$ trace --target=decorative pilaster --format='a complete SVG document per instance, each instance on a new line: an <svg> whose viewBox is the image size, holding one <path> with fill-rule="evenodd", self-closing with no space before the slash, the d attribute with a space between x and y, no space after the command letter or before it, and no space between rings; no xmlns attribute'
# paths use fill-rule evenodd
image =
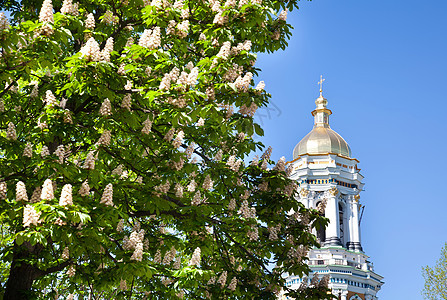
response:
<svg viewBox="0 0 447 300"><path fill-rule="evenodd" d="M341 246L341 242L339 236L339 212L337 200L336 196L337 196L338 192L337 188L333 187L325 193L328 198L325 213L325 217L329 219L329 223L326 229L326 238L324 246Z"/></svg>
<svg viewBox="0 0 447 300"><path fill-rule="evenodd" d="M353 200L351 197L351 210L350 233L350 237L351 241L347 242L347 246L348 250L357 251L363 251L361 244L360 236L359 219L359 201L360 197L359 195L355 195Z"/></svg>
<svg viewBox="0 0 447 300"><path fill-rule="evenodd" d="M308 197L309 191L303 188L302 188L299 193L301 201L305 206L306 208L310 208L309 198Z"/></svg>

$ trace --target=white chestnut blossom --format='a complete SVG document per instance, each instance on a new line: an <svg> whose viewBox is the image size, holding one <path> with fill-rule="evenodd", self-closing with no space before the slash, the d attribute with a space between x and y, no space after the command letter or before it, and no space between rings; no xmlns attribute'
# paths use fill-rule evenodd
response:
<svg viewBox="0 0 447 300"><path fill-rule="evenodd" d="M113 206L113 186L110 182L105 188L102 196L100 202L102 204L104 204L108 206Z"/></svg>
<svg viewBox="0 0 447 300"><path fill-rule="evenodd" d="M95 153L93 150L88 153L84 162L83 167L85 169L89 169L93 170L95 167L95 162L96 160Z"/></svg>
<svg viewBox="0 0 447 300"><path fill-rule="evenodd" d="M190 266L198 266L200 264L201 258L201 250L198 246L195 250L189 263Z"/></svg>
<svg viewBox="0 0 447 300"><path fill-rule="evenodd" d="M142 242L138 242L136 246L134 251L130 259L132 260L141 261L142 261L143 253L143 244Z"/></svg>
<svg viewBox="0 0 447 300"><path fill-rule="evenodd" d="M53 107L58 106L58 103L56 98L52 92L51 90L47 90L45 96L46 94L45 98L44 103L45 101L46 106Z"/></svg>
<svg viewBox="0 0 447 300"><path fill-rule="evenodd" d="M16 185L16 201L28 201L28 198L25 184L21 181L18 181Z"/></svg>
<svg viewBox="0 0 447 300"><path fill-rule="evenodd" d="M269 237L270 240L274 241L278 239L278 237L277 235L281 227L281 224L279 224L275 226L270 226L268 227Z"/></svg>
<svg viewBox="0 0 447 300"><path fill-rule="evenodd" d="M54 153L58 158L58 162L61 164L63 164L66 152L64 145L59 145L56 149Z"/></svg>
<svg viewBox="0 0 447 300"><path fill-rule="evenodd" d="M39 15L39 22L48 22L52 23L54 22L53 13L53 8L52 1L50 0L45 0L42 5Z"/></svg>
<svg viewBox="0 0 447 300"><path fill-rule="evenodd" d="M282 21L286 21L287 19L287 9L282 11L281 11L278 17L278 19Z"/></svg>
<svg viewBox="0 0 447 300"><path fill-rule="evenodd" d="M280 171L281 172L285 171L285 158L283 155L278 161L274 168L274 170Z"/></svg>
<svg viewBox="0 0 447 300"><path fill-rule="evenodd" d="M128 110L129 111L131 111L131 101L132 99L131 94L126 94L123 98L121 105L121 107Z"/></svg>
<svg viewBox="0 0 447 300"><path fill-rule="evenodd" d="M227 42L224 42L217 55L217 57L219 57L223 59L223 60L227 60L231 52L230 53L231 47L231 42L229 41L225 41Z"/></svg>
<svg viewBox="0 0 447 300"><path fill-rule="evenodd" d="M12 122L9 122L6 134L6 138L10 140L17 140L17 136L15 126Z"/></svg>
<svg viewBox="0 0 447 300"><path fill-rule="evenodd" d="M217 281L217 283L221 285L222 289L226 284L227 278L227 271L223 271L223 273L222 273Z"/></svg>
<svg viewBox="0 0 447 300"><path fill-rule="evenodd" d="M120 176L122 175L124 170L124 166L122 164L118 165L112 172L112 175L116 175Z"/></svg>
<svg viewBox="0 0 447 300"><path fill-rule="evenodd" d="M128 289L126 280L122 279L120 281L120 290L125 291Z"/></svg>
<svg viewBox="0 0 447 300"><path fill-rule="evenodd" d="M200 127L204 126L204 125L205 122L203 118L199 118L199 120L197 122L197 126Z"/></svg>
<svg viewBox="0 0 447 300"><path fill-rule="evenodd" d="M151 130L153 122L151 120L149 116L148 116L146 120L143 123L142 133L145 134L149 134Z"/></svg>
<svg viewBox="0 0 447 300"><path fill-rule="evenodd" d="M120 219L120 220L117 225L116 230L116 231L121 233L122 231L123 233L124 225L124 219Z"/></svg>
<svg viewBox="0 0 447 300"><path fill-rule="evenodd" d="M325 210L327 202L327 198L323 198L323 200L318 204L316 209L317 209L320 214L324 214L325 212Z"/></svg>
<svg viewBox="0 0 447 300"><path fill-rule="evenodd" d="M117 17L113 15L113 12L109 10L107 10L104 14L102 18L101 22L112 25L116 23L117 19Z"/></svg>
<svg viewBox="0 0 447 300"><path fill-rule="evenodd" d="M67 108L66 110L65 108L63 118L64 123L73 124L73 120L71 110L70 112Z"/></svg>
<svg viewBox="0 0 447 300"><path fill-rule="evenodd" d="M85 45L80 49L80 53L81 53L83 58L87 59L89 61L99 61L101 57L100 49L99 45L93 37L90 37Z"/></svg>
<svg viewBox="0 0 447 300"><path fill-rule="evenodd" d="M177 25L178 33L178 35L182 38L184 38L188 35L189 29L190 24L188 20L185 20L183 21Z"/></svg>
<svg viewBox="0 0 447 300"><path fill-rule="evenodd" d="M223 156L223 152L220 148L216 154L215 153L214 160L217 161L221 161Z"/></svg>
<svg viewBox="0 0 447 300"><path fill-rule="evenodd" d="M230 291L235 291L237 285L237 281L238 282L236 277L233 277L229 285L228 284L228 289L232 290Z"/></svg>
<svg viewBox="0 0 447 300"><path fill-rule="evenodd" d="M28 157L31 158L33 153L32 148L32 146L30 142L27 142L24 149L23 154L24 157Z"/></svg>
<svg viewBox="0 0 447 300"><path fill-rule="evenodd" d="M64 260L68 260L69 258L69 248L67 247L65 247L62 253L61 258Z"/></svg>
<svg viewBox="0 0 447 300"><path fill-rule="evenodd" d="M154 257L154 263L159 264L161 263L161 253L160 249L158 249Z"/></svg>
<svg viewBox="0 0 447 300"><path fill-rule="evenodd" d="M151 50L155 49L160 47L161 43L160 34L160 27L155 27L153 30L149 29L145 29L143 33L140 38L139 43L140 46L147 48Z"/></svg>
<svg viewBox="0 0 447 300"><path fill-rule="evenodd" d="M59 205L62 206L66 206L73 205L72 196L72 185L70 184L65 184L62 189L61 196L60 195Z"/></svg>
<svg viewBox="0 0 447 300"><path fill-rule="evenodd" d="M93 14L91 13L90 12L87 16L86 20L85 21L85 27L88 29L93 30L95 27L95 19Z"/></svg>
<svg viewBox="0 0 447 300"><path fill-rule="evenodd" d="M73 265L71 265L68 270L67 273L67 274L69 277L73 277L75 275L76 271Z"/></svg>
<svg viewBox="0 0 447 300"><path fill-rule="evenodd" d="M33 86L32 90L30 94L30 97L35 98L39 97L38 96L39 89L38 84L38 82L36 81L32 81Z"/></svg>
<svg viewBox="0 0 447 300"><path fill-rule="evenodd" d="M223 25L228 22L228 17L225 15L224 17L223 12L225 12L221 9L219 9L219 10L215 16L213 20L213 22L214 24Z"/></svg>
<svg viewBox="0 0 447 300"><path fill-rule="evenodd" d="M258 108L258 107L253 101L250 105L250 106L247 107L245 104L240 107L239 112L241 114L246 116L253 117L256 112Z"/></svg>
<svg viewBox="0 0 447 300"><path fill-rule="evenodd" d="M184 132L181 130L180 130L177 135L172 144L173 144L174 148L178 148L182 145L184 136Z"/></svg>
<svg viewBox="0 0 447 300"><path fill-rule="evenodd" d="M5 198L6 200L7 192L7 186L6 182L0 182L0 199L4 200Z"/></svg>
<svg viewBox="0 0 447 300"><path fill-rule="evenodd" d="M170 183L168 179L166 182L159 185L154 188L157 191L161 193L166 193L168 192L170 188Z"/></svg>
<svg viewBox="0 0 447 300"><path fill-rule="evenodd" d="M170 250L166 252L164 257L162 263L166 265L171 263L175 258L176 252L176 250L174 246L172 246Z"/></svg>
<svg viewBox="0 0 447 300"><path fill-rule="evenodd" d="M97 144L107 146L109 146L111 141L111 131L109 130L104 130L99 139L97 143Z"/></svg>
<svg viewBox="0 0 447 300"><path fill-rule="evenodd" d="M82 184L78 192L82 197L84 197L88 195L89 195L90 191L90 186L89 188L88 182L86 179Z"/></svg>
<svg viewBox="0 0 447 300"><path fill-rule="evenodd" d="M207 285L214 285L216 281L216 277L214 276L213 276L208 280Z"/></svg>
<svg viewBox="0 0 447 300"><path fill-rule="evenodd" d="M212 181L210 175L207 174L203 183L202 188L205 190L210 190L214 187L213 186L214 181Z"/></svg>
<svg viewBox="0 0 447 300"><path fill-rule="evenodd" d="M186 83L190 86L192 86L196 84L199 73L199 71L197 67L194 67L189 74Z"/></svg>
<svg viewBox="0 0 447 300"><path fill-rule="evenodd" d="M107 97L103 102L100 108L99 113L104 116L108 116L112 114L112 109L110 100Z"/></svg>
<svg viewBox="0 0 447 300"><path fill-rule="evenodd" d="M255 90L256 88L256 90L259 94L263 92L265 88L265 84L264 81L260 81L256 87Z"/></svg>
<svg viewBox="0 0 447 300"><path fill-rule="evenodd" d="M3 30L9 29L10 25L10 24L6 16L2 11L0 14L0 31L5 31Z"/></svg>
<svg viewBox="0 0 447 300"><path fill-rule="evenodd" d="M230 211L234 211L236 207L236 202L234 198L232 198L229 203L228 206L228 210Z"/></svg>
<svg viewBox="0 0 447 300"><path fill-rule="evenodd" d="M63 3L62 7L60 11L61 13L66 14L77 15L77 5L73 5L72 0L64 0Z"/></svg>
<svg viewBox="0 0 447 300"><path fill-rule="evenodd" d="M189 184L188 183L187 190L189 192L194 192L197 186L197 185L194 179L193 178Z"/></svg>
<svg viewBox="0 0 447 300"><path fill-rule="evenodd" d="M193 197L192 202L191 200L191 205L196 206L197 206L204 202L204 201L201 196L201 194L199 190L197 190Z"/></svg>
<svg viewBox="0 0 447 300"><path fill-rule="evenodd" d="M164 139L164 140L169 141L171 141L173 138L175 133L175 129L173 128L172 128L165 134Z"/></svg>
<svg viewBox="0 0 447 300"><path fill-rule="evenodd" d="M259 237L258 232L258 227L254 225L253 225L249 231L248 230L247 235L250 241L257 241Z"/></svg>
<svg viewBox="0 0 447 300"><path fill-rule="evenodd" d="M183 187L180 183L176 183L174 190L175 190L175 195L176 197L181 198L183 197Z"/></svg>
<svg viewBox="0 0 447 300"><path fill-rule="evenodd" d="M23 225L24 227L28 227L32 224L36 226L40 223L40 217L41 213L36 211L34 207L28 204L24 207L23 216Z"/></svg>
<svg viewBox="0 0 447 300"><path fill-rule="evenodd" d="M249 2L249 0L240 0L238 6L238 8L242 8L241 7L248 4Z"/></svg>
<svg viewBox="0 0 447 300"><path fill-rule="evenodd" d="M54 199L53 184L54 183L50 180L52 179L46 179L43 185L41 195L41 200L47 200Z"/></svg>
<svg viewBox="0 0 447 300"><path fill-rule="evenodd" d="M111 53L113 50L114 41L112 37L109 37L107 40L103 50L100 53L101 60L108 62L110 62L110 57Z"/></svg>
<svg viewBox="0 0 447 300"><path fill-rule="evenodd" d="M170 35L174 35L176 31L176 27L177 23L175 20L170 20L166 29L166 34Z"/></svg>
<svg viewBox="0 0 447 300"><path fill-rule="evenodd" d="M247 219L256 217L256 209L253 207L250 208L247 200L244 200L238 212L243 218Z"/></svg>
<svg viewBox="0 0 447 300"><path fill-rule="evenodd" d="M236 88L237 89L241 92L247 92L251 82L253 74L251 72L247 72L243 77L239 76L234 83Z"/></svg>

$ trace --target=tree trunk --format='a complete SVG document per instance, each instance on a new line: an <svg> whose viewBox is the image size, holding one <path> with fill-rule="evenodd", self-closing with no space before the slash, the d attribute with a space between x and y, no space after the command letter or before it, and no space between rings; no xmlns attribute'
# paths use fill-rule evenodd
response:
<svg viewBox="0 0 447 300"><path fill-rule="evenodd" d="M32 299L32 285L35 278L37 269L33 266L26 262L31 258L33 247L25 242L23 245L19 246L15 243L14 248L13 260L11 264L9 277L7 282L6 287L5 293L2 300L22 300Z"/></svg>

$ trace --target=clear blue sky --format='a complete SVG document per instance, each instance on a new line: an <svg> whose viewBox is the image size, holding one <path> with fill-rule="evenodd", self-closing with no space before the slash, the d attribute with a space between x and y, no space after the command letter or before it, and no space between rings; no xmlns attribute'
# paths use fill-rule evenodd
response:
<svg viewBox="0 0 447 300"><path fill-rule="evenodd" d="M332 110L331 127L344 137L351 147L353 156L360 160L361 173L365 176L365 189L360 200L366 207L362 222L362 241L364 249L374 263L376 272L384 276L385 284L378 295L381 300L396 299L402 300L422 299L423 280L420 267L434 264L439 257L441 249L447 239L447 162L447 0L419 1L403 1L315 0L301 2L300 10L289 13L288 19L295 28L287 51L259 56L257 66L263 69L259 77L266 82L266 89L273 95L270 115L262 118L265 135L260 140L273 147L273 160L283 156L290 160L294 146L311 130L313 123L311 112L318 94L317 82L321 73L325 77L324 95L329 101L328 107ZM266 109L257 112L267 116Z"/></svg>

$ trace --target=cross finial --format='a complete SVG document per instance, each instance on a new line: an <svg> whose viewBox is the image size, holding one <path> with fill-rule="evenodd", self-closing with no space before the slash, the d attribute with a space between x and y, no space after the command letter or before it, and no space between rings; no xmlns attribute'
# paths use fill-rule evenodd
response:
<svg viewBox="0 0 447 300"><path fill-rule="evenodd" d="M323 83L325 80L321 74L320 76L320 81L318 83L320 86L320 96L322 96L323 87Z"/></svg>

